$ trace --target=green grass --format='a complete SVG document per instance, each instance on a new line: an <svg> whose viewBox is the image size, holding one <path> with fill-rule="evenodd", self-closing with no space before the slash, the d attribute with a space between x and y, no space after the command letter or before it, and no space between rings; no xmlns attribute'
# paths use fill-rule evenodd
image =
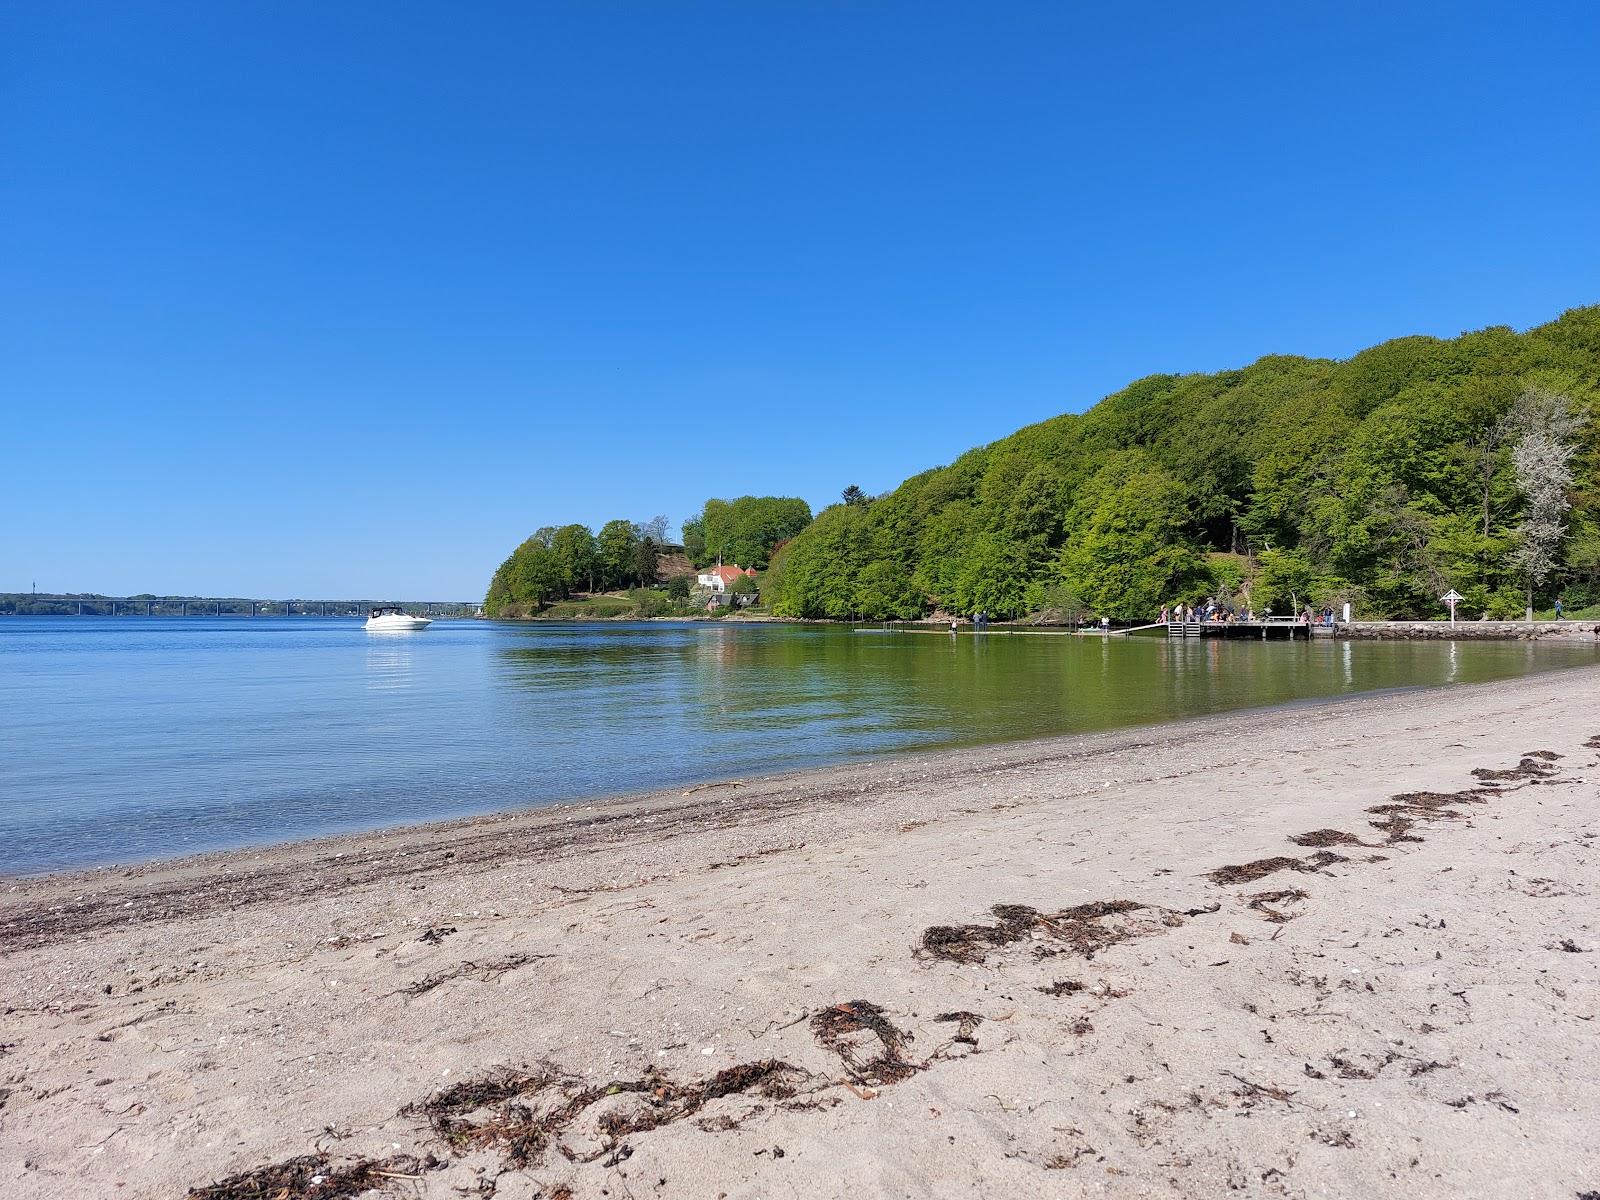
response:
<svg viewBox="0 0 1600 1200"><path fill-rule="evenodd" d="M1587 620L1600 619L1600 602L1583 608L1567 608L1564 614L1565 619L1572 620ZM1535 610L1535 619L1542 621L1555 621L1555 613L1553 607L1542 610Z"/></svg>
<svg viewBox="0 0 1600 1200"><path fill-rule="evenodd" d="M634 589L629 595L602 595L553 601L537 614L538 619L555 620L587 620L629 618L643 619L647 616L688 616L703 617L707 615L698 605L679 605L671 603L661 589Z"/></svg>
<svg viewBox="0 0 1600 1200"><path fill-rule="evenodd" d="M622 597L600 596L583 599L575 599L552 602L540 615L547 618L560 619L611 618L627 615L635 611L634 602Z"/></svg>

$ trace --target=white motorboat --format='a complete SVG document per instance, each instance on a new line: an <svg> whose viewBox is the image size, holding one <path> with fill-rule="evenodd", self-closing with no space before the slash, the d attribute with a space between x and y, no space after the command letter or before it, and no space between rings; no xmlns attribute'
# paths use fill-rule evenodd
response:
<svg viewBox="0 0 1600 1200"><path fill-rule="evenodd" d="M414 631L423 629L432 623L430 619L409 614L396 606L382 606L371 609L364 627L369 631L381 632Z"/></svg>

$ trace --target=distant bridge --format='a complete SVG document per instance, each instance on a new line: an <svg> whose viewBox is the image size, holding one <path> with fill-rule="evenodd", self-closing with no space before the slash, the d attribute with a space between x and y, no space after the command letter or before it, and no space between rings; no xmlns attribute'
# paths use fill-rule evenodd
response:
<svg viewBox="0 0 1600 1200"><path fill-rule="evenodd" d="M481 604L475 601L320 600L295 599L279 600L230 597L162 597L146 595L118 597L84 594L0 593L0 614L111 616L242 616L247 617L296 616L365 617L371 608L381 605L393 605L431 617L471 617L480 614Z"/></svg>

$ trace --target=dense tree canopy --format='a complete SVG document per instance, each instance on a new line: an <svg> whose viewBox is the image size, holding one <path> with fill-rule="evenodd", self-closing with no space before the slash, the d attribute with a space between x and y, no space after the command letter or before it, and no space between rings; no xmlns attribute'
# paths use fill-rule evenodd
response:
<svg viewBox="0 0 1600 1200"><path fill-rule="evenodd" d="M1340 362L1273 355L1237 371L1141 379L1086 411L1032 425L874 498L853 485L814 519L804 500L780 497L713 499L683 525L685 552L699 566L716 560L767 569L764 598L779 614L831 618L913 618L935 610L1012 617L1043 609L1147 621L1166 603L1218 596L1260 608L1350 602L1365 617L1438 615L1437 597L1452 586L1466 598L1460 611L1510 617L1562 593L1572 609L1600 598L1600 421L1588 419L1600 396L1600 308L1590 306L1522 334L1497 326L1448 340L1406 336ZM485 604L490 615L520 615L581 590L611 590L653 583L665 519L611 521L597 534L579 525L537 530L496 572Z"/></svg>
<svg viewBox="0 0 1600 1200"><path fill-rule="evenodd" d="M654 585L668 523L663 515L641 522L618 519L606 522L597 534L584 525L541 528L520 545L492 576L484 610L492 617L533 615L553 601L564 600L579 592L605 592ZM683 523L685 553L699 566L722 558L725 563L765 568L775 547L805 528L811 521L811 511L804 499L744 496L733 500L709 499L700 514Z"/></svg>
<svg viewBox="0 0 1600 1200"><path fill-rule="evenodd" d="M542 527L516 549L494 574L485 601L485 612L492 617L531 615L553 600L565 599L577 592L609 591L655 583L663 517L639 524L620 519L605 523L597 537L587 526Z"/></svg>
<svg viewBox="0 0 1600 1200"><path fill-rule="evenodd" d="M777 552L764 594L776 612L805 617L910 617L938 608L1008 617L1052 605L1132 620L1151 619L1162 603L1224 593L1260 607L1350 602L1367 617L1438 615L1437 597L1452 586L1467 598L1461 611L1509 617L1562 591L1571 607L1600 598L1600 422L1582 419L1600 397L1600 307L1589 307L1522 334L1500 326L1449 339L1401 337L1339 362L1275 355L1233 372L1143 378L1081 414L1053 418L908 480L893 492L870 500L858 492L821 513ZM731 550L730 506L706 507L702 556L766 563L743 544Z"/></svg>
<svg viewBox="0 0 1600 1200"><path fill-rule="evenodd" d="M720 558L724 563L764 569L777 545L797 534L811 522L812 514L808 503L800 498L765 496L744 496L733 500L713 499L707 501L701 513L683 522L685 550L698 567L708 565Z"/></svg>

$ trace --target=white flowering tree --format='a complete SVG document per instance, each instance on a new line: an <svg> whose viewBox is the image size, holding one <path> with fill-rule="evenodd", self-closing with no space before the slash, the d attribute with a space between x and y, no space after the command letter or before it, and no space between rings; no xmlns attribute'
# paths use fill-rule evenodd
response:
<svg viewBox="0 0 1600 1200"><path fill-rule="evenodd" d="M1521 394L1509 418L1518 438L1512 448L1512 462L1517 488L1527 504L1511 560L1524 578L1526 590L1526 619L1532 621L1534 592L1558 565L1570 504L1569 494L1573 483L1572 460L1577 450L1574 438L1586 419L1564 394L1532 386Z"/></svg>

